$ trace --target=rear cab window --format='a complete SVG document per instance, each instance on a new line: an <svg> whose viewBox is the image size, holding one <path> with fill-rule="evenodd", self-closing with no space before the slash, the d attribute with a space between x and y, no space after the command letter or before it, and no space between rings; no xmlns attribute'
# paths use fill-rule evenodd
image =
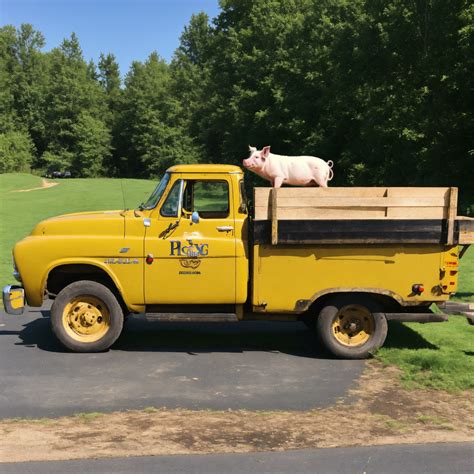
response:
<svg viewBox="0 0 474 474"><path fill-rule="evenodd" d="M187 213L198 212L200 217L204 219L217 219L228 218L230 209L229 202L229 185L227 181L207 180L196 180L194 181L187 181L183 202L183 208Z"/></svg>

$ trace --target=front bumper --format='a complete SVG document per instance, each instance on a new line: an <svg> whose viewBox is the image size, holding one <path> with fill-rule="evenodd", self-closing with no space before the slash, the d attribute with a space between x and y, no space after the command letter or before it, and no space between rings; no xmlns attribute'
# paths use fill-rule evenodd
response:
<svg viewBox="0 0 474 474"><path fill-rule="evenodd" d="M3 298L3 303L5 310L8 314L14 315L18 315L23 314L25 306L25 293L23 288L19 286L15 285L8 285L3 288L2 296Z"/></svg>

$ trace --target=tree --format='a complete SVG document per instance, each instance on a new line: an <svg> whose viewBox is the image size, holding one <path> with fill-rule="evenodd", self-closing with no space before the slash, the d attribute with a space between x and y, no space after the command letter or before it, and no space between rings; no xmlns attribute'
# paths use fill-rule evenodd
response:
<svg viewBox="0 0 474 474"><path fill-rule="evenodd" d="M74 148L71 165L76 174L86 177L92 177L100 175L102 170L103 161L109 157L110 153L110 145L111 139L109 130L103 121L97 119L86 113L81 113L78 118L77 122L73 125L73 131L76 141Z"/></svg>
<svg viewBox="0 0 474 474"><path fill-rule="evenodd" d="M106 98L107 106L107 112L103 117L109 128L111 133L112 152L104 161L104 166L110 175L119 175L119 169L118 165L120 158L120 152L118 142L118 136L120 132L119 127L119 117L122 105L122 98L123 92L121 89L121 82L119 66L114 55L110 54L105 55L101 53L98 66L99 70L98 79Z"/></svg>
<svg viewBox="0 0 474 474"><path fill-rule="evenodd" d="M11 131L4 133L0 133L0 173L15 172L24 172L29 171L34 154L34 145L28 133L19 131Z"/></svg>
<svg viewBox="0 0 474 474"><path fill-rule="evenodd" d="M103 160L110 154L110 144L103 143L107 136L110 143L110 137L107 127L102 118L107 112L107 106L104 93L82 56L82 52L76 35L72 34L70 39L65 39L59 48L54 49L49 53L50 71L46 114L49 125L47 136L48 144L46 152L43 156L43 165L53 163L63 169L73 169L78 173L86 175L100 171ZM96 153L97 166L92 166L88 150L92 143L99 145ZM78 163L87 163L88 167L80 167ZM95 138L93 130L97 132Z"/></svg>
<svg viewBox="0 0 474 474"><path fill-rule="evenodd" d="M123 154L121 161L121 172L129 176L141 176L146 177L157 176L170 166L177 163L189 163L197 161L199 153L184 129L181 119L180 105L178 101L171 93L171 83L169 67L156 53L152 53L145 63L133 62L130 72L126 75L122 110L120 118L120 148Z"/></svg>
<svg viewBox="0 0 474 474"><path fill-rule="evenodd" d="M211 29L209 23L209 17L204 13L200 13L191 17L189 25L185 27L184 31L180 38L180 44L175 53L170 68L172 83L172 94L179 100L184 115L183 120L187 123L188 132L195 137L199 132L198 123L203 109L202 105L206 102L205 91L210 80L208 67L209 49L211 38Z"/></svg>

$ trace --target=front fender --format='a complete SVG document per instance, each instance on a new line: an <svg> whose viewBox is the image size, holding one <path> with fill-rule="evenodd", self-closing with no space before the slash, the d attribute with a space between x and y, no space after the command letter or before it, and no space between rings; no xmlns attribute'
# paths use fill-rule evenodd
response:
<svg viewBox="0 0 474 474"><path fill-rule="evenodd" d="M117 260L110 258L103 259L93 258L68 258L58 260L51 263L47 268L42 278L40 287L41 289L41 296L45 294L48 278L52 271L58 267L70 265L90 265L104 272L112 281L117 290L122 297L125 304L130 311L136 312L140 312L144 311L143 289L142 270L142 266L143 262L138 259L132 259L139 263L123 264L111 264L106 262ZM123 284L126 280L126 285ZM131 268L132 264L134 268Z"/></svg>
<svg viewBox="0 0 474 474"><path fill-rule="evenodd" d="M106 273L115 285L128 308L132 311L141 311L144 305L143 284L143 270L142 239L126 239L122 236L101 236L91 235L87 236L29 236L17 243L14 248L14 258L21 276L27 299L28 305L39 307L43 303L48 276L53 269L63 265L76 264L91 265ZM125 259L120 252L122 247L130 248Z"/></svg>

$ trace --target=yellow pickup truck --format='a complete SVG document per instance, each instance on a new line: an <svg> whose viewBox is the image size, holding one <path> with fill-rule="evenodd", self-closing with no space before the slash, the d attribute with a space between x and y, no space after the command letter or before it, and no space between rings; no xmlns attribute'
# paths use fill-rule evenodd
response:
<svg viewBox="0 0 474 474"><path fill-rule="evenodd" d="M51 311L52 330L64 347L76 352L93 352L107 350L120 336L124 320L130 313L142 313L149 319L175 321L301 320L317 332L321 342L336 356L348 358L365 358L383 344L387 334L387 320L434 322L447 320L445 314L430 311L431 303L444 304L456 290L459 257L474 240L474 219L456 217L457 188L254 188L253 213L249 212L242 169L229 165L178 165L168 169L149 199L136 209L68 214L42 221L13 248L14 274L23 286L9 285L3 289L4 306L9 314L22 314L25 303L39 308L47 297L53 300Z"/></svg>

